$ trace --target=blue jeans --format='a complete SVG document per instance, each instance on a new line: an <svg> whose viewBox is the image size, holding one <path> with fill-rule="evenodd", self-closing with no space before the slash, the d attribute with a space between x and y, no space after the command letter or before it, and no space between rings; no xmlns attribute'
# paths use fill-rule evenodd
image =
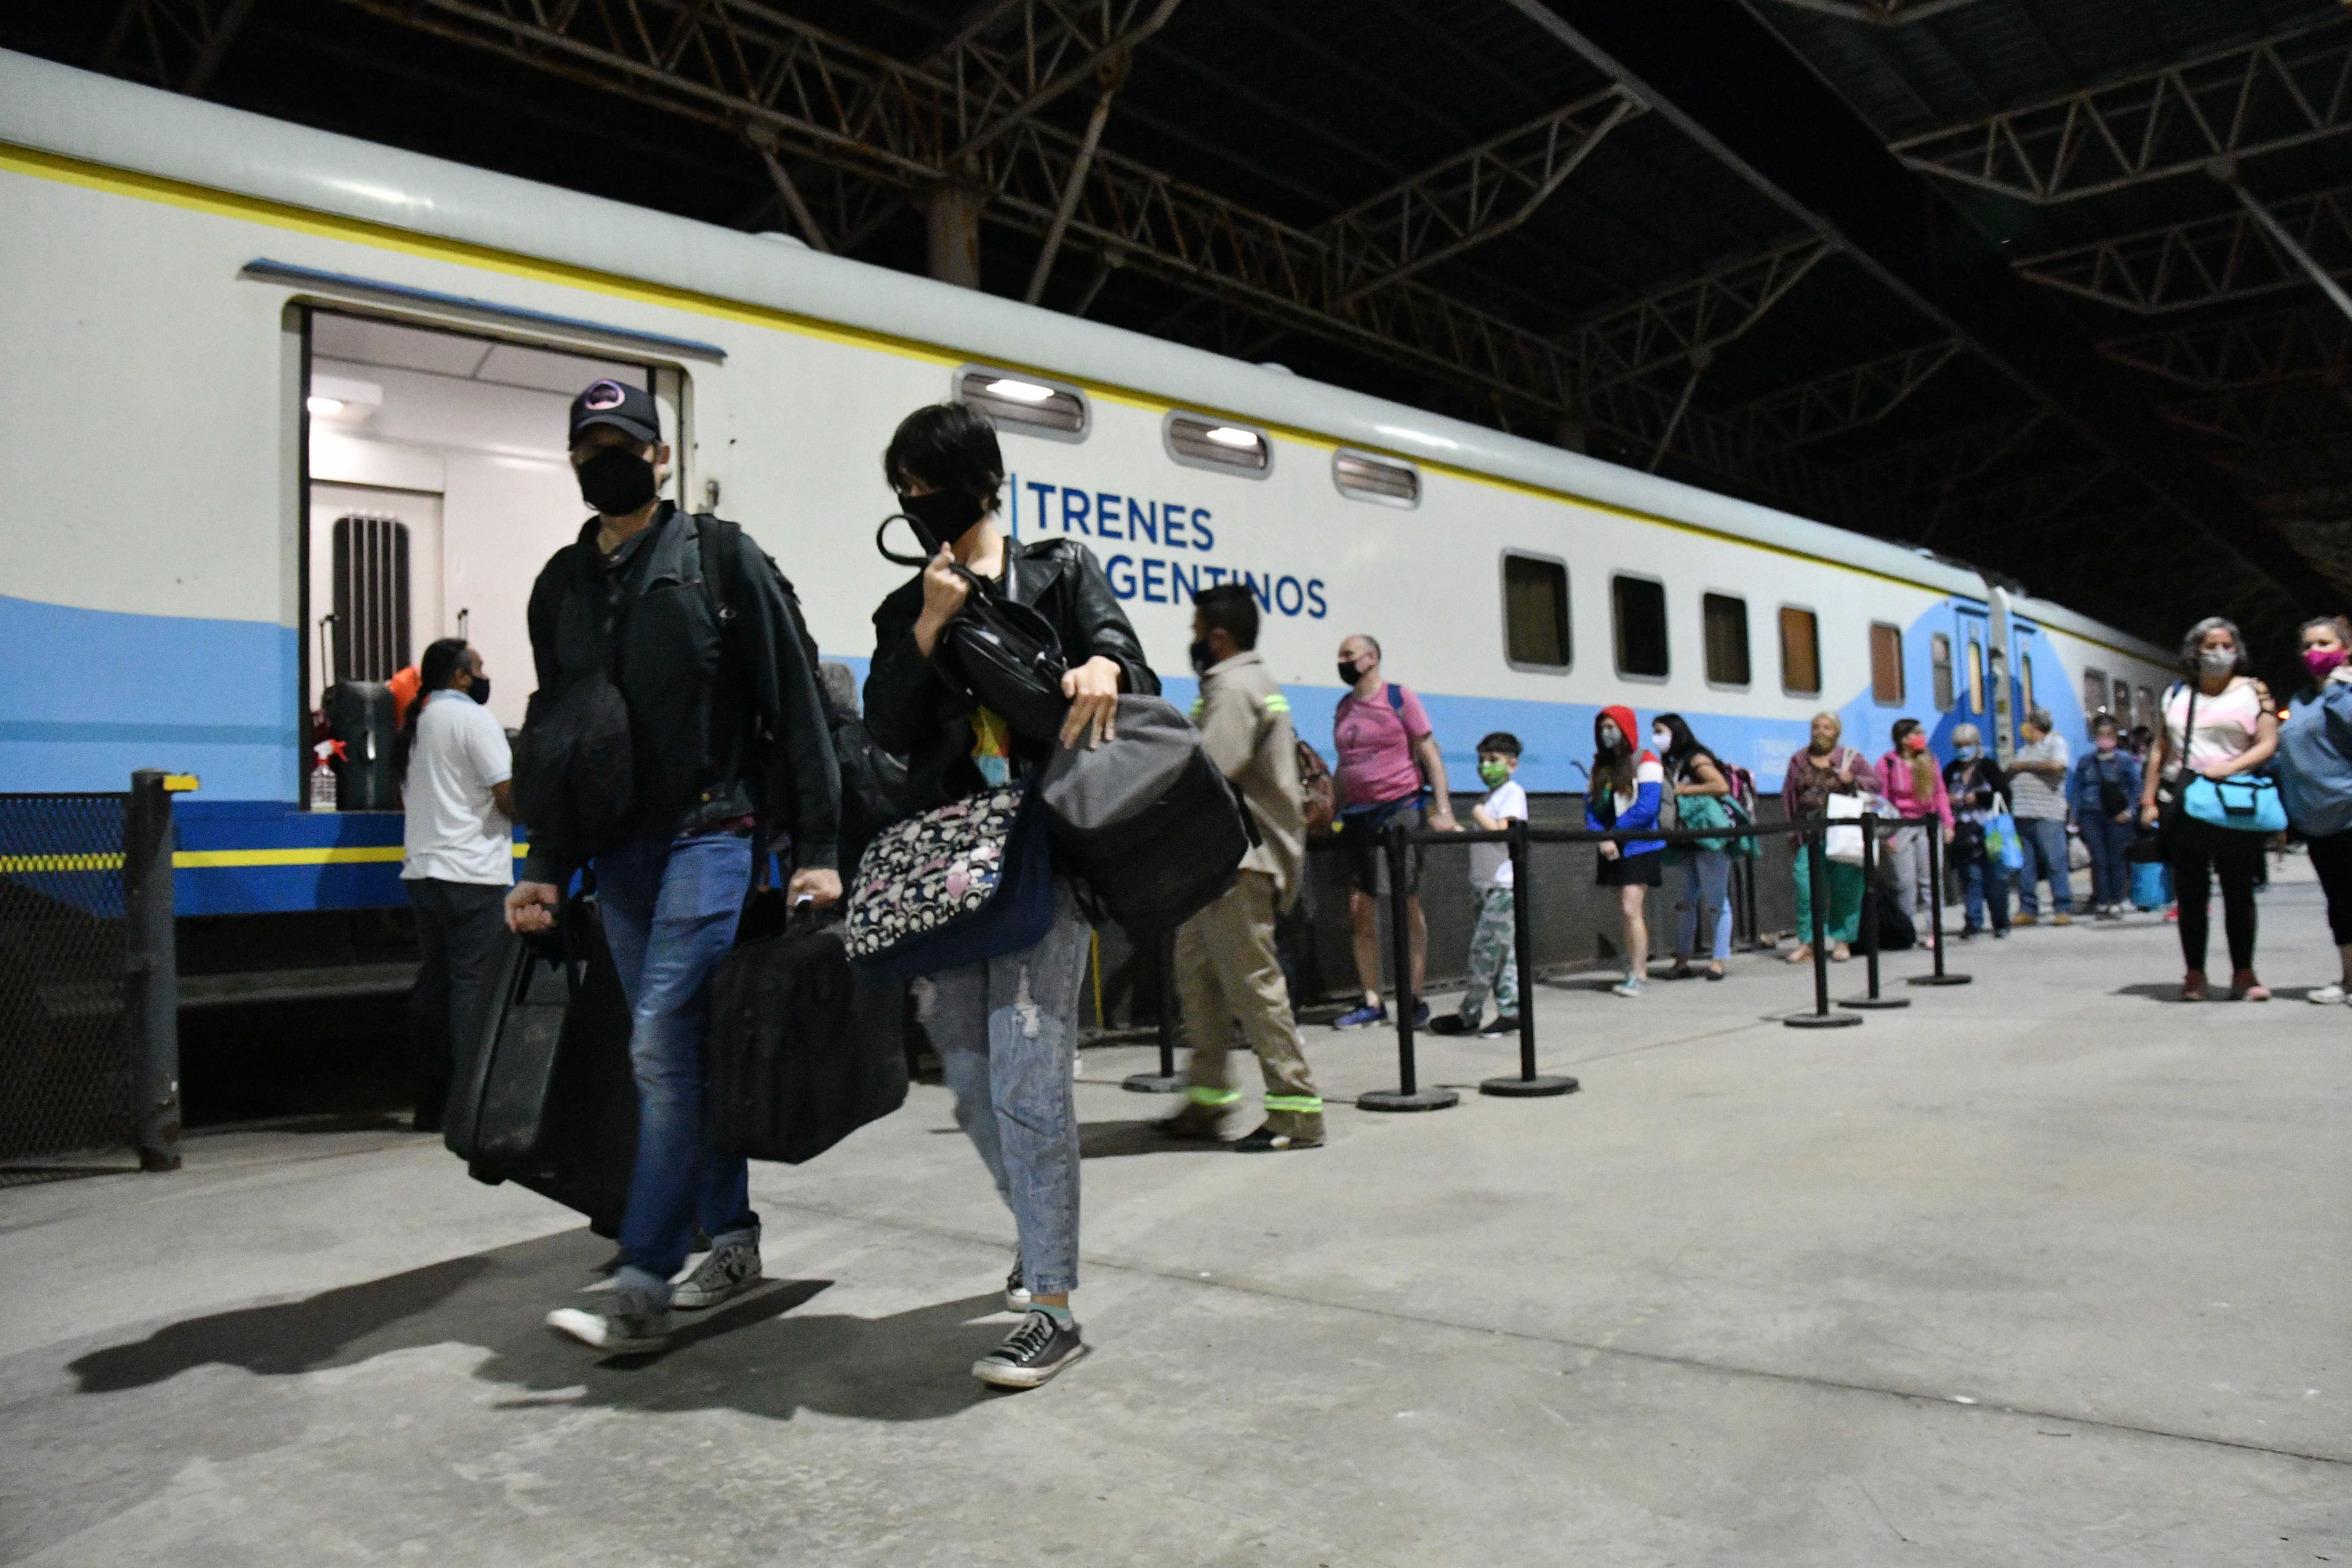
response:
<svg viewBox="0 0 2352 1568"><path fill-rule="evenodd" d="M2005 932L2010 925L2009 873L1984 849L1980 835L1973 838L1973 849L1956 855L1963 886L1965 907L1965 929L1969 931L1985 930L1988 902L1990 906L1991 930Z"/></svg>
<svg viewBox="0 0 2352 1568"><path fill-rule="evenodd" d="M2059 914L2072 911L2071 876L2067 862L2067 837L2063 819L2020 817L2014 818L2025 857L2018 876L2020 913L2030 916L2038 915L2037 881L2045 878L2051 885L2053 909Z"/></svg>
<svg viewBox="0 0 2352 1568"><path fill-rule="evenodd" d="M1073 1093L1075 1022L1092 933L1066 883L1056 881L1055 922L1046 935L1033 948L933 975L930 1008L924 1023L956 1100L956 1115L1014 1217L1027 1287L1039 1295L1069 1291L1077 1284L1080 1156Z"/></svg>
<svg viewBox="0 0 2352 1568"><path fill-rule="evenodd" d="M1727 893L1730 867L1729 852L1694 849L1683 867L1684 889L1675 907L1676 932L1674 951L1677 959L1693 956L1699 929L1712 930L1712 960L1721 963L1729 956L1732 920Z"/></svg>
<svg viewBox="0 0 2352 1568"><path fill-rule="evenodd" d="M751 843L747 836L723 833L686 837L646 835L597 858L595 871L605 931L633 1019L630 1052L640 1107L635 1160L619 1239L623 1265L614 1278L619 1291L666 1304L671 1278L683 1264L698 1226L717 1243L759 1239L759 1220L749 1205L747 1162L721 1157L711 1144L704 1099L707 1072L704 1055L709 974L732 946L752 870Z"/></svg>
<svg viewBox="0 0 2352 1568"><path fill-rule="evenodd" d="M2118 823L2105 817L2095 816L2081 823L2081 835L2092 857L2095 908L2129 902L2131 869L2127 853L2136 831L2131 822Z"/></svg>

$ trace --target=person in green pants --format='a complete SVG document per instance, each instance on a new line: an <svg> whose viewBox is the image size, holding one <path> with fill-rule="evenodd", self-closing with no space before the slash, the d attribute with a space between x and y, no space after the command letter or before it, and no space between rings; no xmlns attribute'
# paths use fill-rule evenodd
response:
<svg viewBox="0 0 2352 1568"><path fill-rule="evenodd" d="M1822 814L1830 795L1859 794L1871 768L1859 752L1840 745L1842 721L1835 712L1823 710L1811 719L1809 746L1790 760L1781 796L1786 816L1791 820ZM1858 932L1864 885L1862 867L1829 860L1823 868L1830 898L1826 934L1834 962L1847 961ZM1800 963L1811 962L1813 928L1811 859L1814 849L1799 838L1794 874L1799 944L1787 962Z"/></svg>

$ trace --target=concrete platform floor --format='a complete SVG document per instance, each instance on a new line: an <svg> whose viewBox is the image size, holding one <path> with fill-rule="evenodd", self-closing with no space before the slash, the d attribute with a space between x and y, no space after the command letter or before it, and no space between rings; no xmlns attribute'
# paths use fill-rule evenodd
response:
<svg viewBox="0 0 2352 1568"><path fill-rule="evenodd" d="M1806 997L1801 972L1747 956L1727 983L1662 984L1630 1003L1580 984L1542 990L1543 1065L1582 1077L1582 1094L1397 1117L1335 1108L1328 1149L1261 1159L1163 1147L1147 1126L1171 1106L1117 1088L1147 1052L1090 1051L1084 1061L1088 1359L1040 1392L990 1394L965 1370L1008 1326L994 1310L1012 1233L936 1087L810 1168L754 1167L775 1288L724 1310L650 1365L603 1365L540 1328L541 1314L589 1285L609 1248L537 1197L471 1184L435 1141L385 1131L254 1131L193 1139L187 1170L0 1193L0 1560L35 1563L1000 1564L2294 1564L2352 1561L2352 1378L2345 1120L2352 1012L2299 1000L2334 968L2315 887L2289 880L2263 896L2263 970L2283 997L2268 1006L2164 1001L2179 971L2172 930L2148 918L1955 947L1975 980L1845 1031L1799 1033L1774 1021ZM1308 1048L1333 1095L1392 1082L1392 1038L1312 1031ZM1430 1043L1424 1077L1459 1084L1509 1067L1509 1043Z"/></svg>

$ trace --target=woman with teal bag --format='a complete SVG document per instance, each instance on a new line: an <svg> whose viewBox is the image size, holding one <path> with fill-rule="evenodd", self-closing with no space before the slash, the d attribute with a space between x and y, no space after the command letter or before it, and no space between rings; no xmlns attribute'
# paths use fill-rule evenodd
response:
<svg viewBox="0 0 2352 1568"><path fill-rule="evenodd" d="M2212 879L2221 882L2226 939L2232 964L2231 1000L2267 1001L2271 996L2252 969L2257 925L2253 892L2266 836L2284 825L2284 811L2272 781L2255 776L2277 750L2279 725L2268 691L2247 673L2248 659L2240 629L2222 617L2207 617L2189 630L2180 655L2188 679L2169 689L2162 704L2164 723L2155 738L2140 798L2141 820L2162 828L2166 858L2174 871L2179 936L2186 969L2180 999L2198 1002L2207 997L2208 905Z"/></svg>
<svg viewBox="0 0 2352 1568"><path fill-rule="evenodd" d="M1731 916L1727 895L1732 842L1720 838L1703 838L1689 847L1681 863L1684 885L1675 907L1675 959L1665 979L1689 979L1695 973L1691 962L1701 930L1711 933L1711 957L1705 974L1712 982L1724 978L1731 935ZM1663 758L1666 778L1676 797L1679 827L1700 832L1734 826L1728 778L1712 752L1701 744L1681 715L1667 713L1653 721L1652 748Z"/></svg>

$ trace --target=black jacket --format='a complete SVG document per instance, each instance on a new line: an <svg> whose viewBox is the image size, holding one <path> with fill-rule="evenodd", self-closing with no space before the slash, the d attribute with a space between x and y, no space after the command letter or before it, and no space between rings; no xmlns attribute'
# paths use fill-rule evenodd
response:
<svg viewBox="0 0 2352 1568"><path fill-rule="evenodd" d="M926 810L979 791L983 781L971 757L973 741L970 717L975 706L965 693L948 685L920 651L912 634L924 603L920 573L885 599L873 616L877 639L865 690L865 722L882 748L907 759L914 810ZM1004 595L1042 613L1057 628L1066 662L1074 668L1099 654L1119 665L1124 692L1157 696L1160 687L1097 561L1087 547L1070 539L1006 541ZM1016 753L1034 764L1042 755L1024 755L1028 744L1015 741Z"/></svg>
<svg viewBox="0 0 2352 1568"><path fill-rule="evenodd" d="M738 548L731 620L723 626L712 609L717 589L704 587L701 543L695 521L665 500L650 524L606 560L597 549L595 517L543 567L529 600L528 621L539 686L531 707L552 701L575 679L604 664L617 638L616 682L629 708L639 832L692 833L756 815L773 831L789 832L796 868L833 868L837 858L839 773L799 607L790 584L746 533L721 524ZM557 880L563 871L533 853L524 873L529 880Z"/></svg>
<svg viewBox="0 0 2352 1568"><path fill-rule="evenodd" d="M1998 761L1989 754L1969 761L1954 761L1944 767L1944 781L1953 812L1990 810L1995 795L2006 795L2007 781Z"/></svg>

